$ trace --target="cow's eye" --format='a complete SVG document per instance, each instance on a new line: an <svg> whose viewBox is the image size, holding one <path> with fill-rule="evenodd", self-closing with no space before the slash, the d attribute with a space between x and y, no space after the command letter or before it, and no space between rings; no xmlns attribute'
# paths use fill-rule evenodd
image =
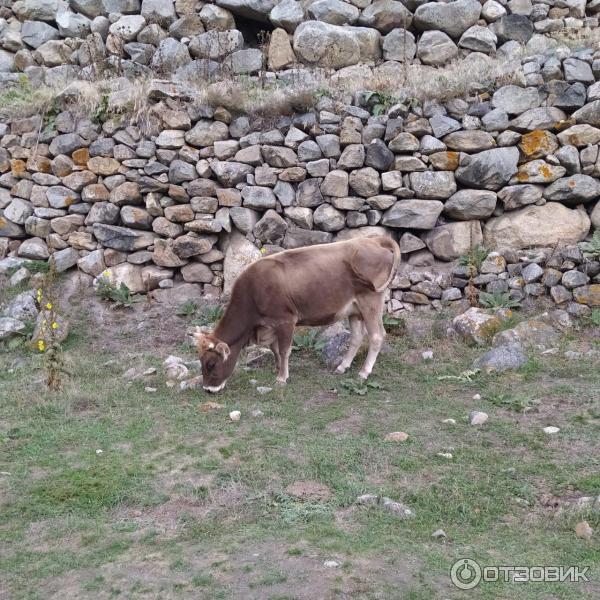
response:
<svg viewBox="0 0 600 600"><path fill-rule="evenodd" d="M208 361L207 360L206 367L208 371L209 369L209 371L213 369L215 365L215 362L212 360Z"/></svg>

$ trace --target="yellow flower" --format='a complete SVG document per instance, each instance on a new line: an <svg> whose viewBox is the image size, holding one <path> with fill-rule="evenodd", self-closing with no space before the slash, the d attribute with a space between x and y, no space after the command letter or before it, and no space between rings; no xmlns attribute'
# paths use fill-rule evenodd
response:
<svg viewBox="0 0 600 600"><path fill-rule="evenodd" d="M37 343L37 346L40 352L44 352L45 348L45 344L44 340L39 339Z"/></svg>
<svg viewBox="0 0 600 600"><path fill-rule="evenodd" d="M110 275L110 271L109 270L105 270L102 274L102 276L107 277L111 276Z"/></svg>
<svg viewBox="0 0 600 600"><path fill-rule="evenodd" d="M261 254L265 254L266 252L266 248L262 247L260 250Z"/></svg>
<svg viewBox="0 0 600 600"><path fill-rule="evenodd" d="M45 308L49 310L53 309L52 308L52 304L49 302L45 304Z"/></svg>
<svg viewBox="0 0 600 600"><path fill-rule="evenodd" d="M42 298L42 291L43 290L39 289L37 291L37 301L40 302L41 302Z"/></svg>
<svg viewBox="0 0 600 600"><path fill-rule="evenodd" d="M59 329L58 328L58 324L57 322L53 322L51 326L53 330Z"/></svg>

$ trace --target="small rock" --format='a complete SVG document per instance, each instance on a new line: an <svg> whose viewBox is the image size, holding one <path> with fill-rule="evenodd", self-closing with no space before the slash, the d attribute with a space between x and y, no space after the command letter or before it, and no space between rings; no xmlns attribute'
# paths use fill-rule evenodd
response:
<svg viewBox="0 0 600 600"><path fill-rule="evenodd" d="M443 423L451 425L456 425L456 420L451 418L447 418L449 419L445 419L441 422Z"/></svg>
<svg viewBox="0 0 600 600"><path fill-rule="evenodd" d="M374 494L364 494L357 497L354 504L365 505L374 505L378 504L379 500L378 496Z"/></svg>
<svg viewBox="0 0 600 600"><path fill-rule="evenodd" d="M322 564L327 568L338 568L340 565L337 561L333 560L327 560Z"/></svg>
<svg viewBox="0 0 600 600"><path fill-rule="evenodd" d="M387 434L384 439L385 441L402 442L406 441L409 437L407 433L399 431L395 432L392 432Z"/></svg>
<svg viewBox="0 0 600 600"><path fill-rule="evenodd" d="M423 360L432 360L433 358L433 351L429 350L422 352L422 356Z"/></svg>
<svg viewBox="0 0 600 600"><path fill-rule="evenodd" d="M579 538L588 540L592 538L593 533L593 529L592 529L587 521L581 521L576 525L575 530L576 536Z"/></svg>
<svg viewBox="0 0 600 600"><path fill-rule="evenodd" d="M445 459L451 460L453 457L452 453L445 453L441 452L436 455L438 456Z"/></svg>
<svg viewBox="0 0 600 600"><path fill-rule="evenodd" d="M413 511L403 504L392 500L389 498L383 497L381 500L381 504L384 509L388 511L403 518L414 517L415 513Z"/></svg>
<svg viewBox="0 0 600 600"><path fill-rule="evenodd" d="M477 401L481 400L481 396L480 394L476 394L473 396L473 400Z"/></svg>
<svg viewBox="0 0 600 600"><path fill-rule="evenodd" d="M560 430L560 428L553 426L548 426L543 428L543 432L549 435L558 433Z"/></svg>
<svg viewBox="0 0 600 600"><path fill-rule="evenodd" d="M256 409L251 412L251 415L256 418L263 416L264 413L259 409Z"/></svg>
<svg viewBox="0 0 600 600"><path fill-rule="evenodd" d="M229 417L231 421L236 422L240 420L241 416L241 412L237 410L233 411L232 411L229 413Z"/></svg>
<svg viewBox="0 0 600 600"><path fill-rule="evenodd" d="M267 394L272 391L273 388L269 387L259 386L255 388L257 389L256 390L259 394L263 395Z"/></svg>
<svg viewBox="0 0 600 600"><path fill-rule="evenodd" d="M469 423L472 425L481 425L485 423L488 419L488 415L484 412L476 411L472 411L469 415Z"/></svg>
<svg viewBox="0 0 600 600"><path fill-rule="evenodd" d="M144 388L145 392L149 393L153 393L157 391L157 388L148 386L147 386Z"/></svg>
<svg viewBox="0 0 600 600"><path fill-rule="evenodd" d="M103 450L101 449L97 449L96 452L97 455L101 455L103 452Z"/></svg>
<svg viewBox="0 0 600 600"><path fill-rule="evenodd" d="M438 529L432 533L432 537L435 538L445 538L447 537L446 534L443 529Z"/></svg>
<svg viewBox="0 0 600 600"><path fill-rule="evenodd" d="M141 375L148 376L156 374L156 368L152 367L147 369Z"/></svg>

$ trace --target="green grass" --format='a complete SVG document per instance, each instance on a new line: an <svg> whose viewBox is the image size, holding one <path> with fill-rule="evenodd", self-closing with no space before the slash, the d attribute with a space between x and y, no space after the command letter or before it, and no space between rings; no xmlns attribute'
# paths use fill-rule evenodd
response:
<svg viewBox="0 0 600 600"><path fill-rule="evenodd" d="M576 539L573 527L583 517L599 532L600 512L558 512L546 498L555 496L560 504L582 495L600 494L600 377L595 356L570 361L559 355L532 358L522 369L500 375L471 372L472 361L482 350L435 338L423 345L390 335L391 352L380 355L370 387L356 380L359 364L341 378L324 369L317 351L292 353L289 384L264 396L256 393L250 379L271 387L274 377L271 364L252 370L238 369L223 393L211 398L200 391L181 392L167 386L159 364L175 347L148 347L143 332L122 337L123 347L105 351L84 317L72 312L72 335L64 353L71 376L60 393L48 393L42 385L40 356L20 348L0 354L0 569L3 575L0 590L12 598L47 598L60 591L83 598L325 598L378 599L480 598L567 599L599 597L599 584L483 584L469 594L457 591L448 580L449 567L459 558L471 557L487 565L591 565L593 574L600 570L600 551L596 532L591 541ZM356 497L367 492L408 504L416 517L404 520L378 507L355 507ZM285 491L290 483L315 480L330 489L328 498L301 500ZM130 384L119 376L130 367L159 367L157 376ZM487 411L490 420L480 428L468 425L467 416L471 410ZM435 346L434 361L408 361L409 352ZM406 431L410 438L404 443L384 442L384 435L392 431ZM209 398L224 408L204 413L199 406ZM541 429L550 424L561 427L560 435L546 436ZM226 417L230 410L241 410L242 419L234 424ZM430 537L440 527L448 534L444 541ZM339 562L339 569L322 566L327 559ZM158 388L156 393L144 392L146 384ZM452 460L437 456L450 451ZM441 423L451 417L456 425ZM263 416L250 416L258 408Z"/></svg>

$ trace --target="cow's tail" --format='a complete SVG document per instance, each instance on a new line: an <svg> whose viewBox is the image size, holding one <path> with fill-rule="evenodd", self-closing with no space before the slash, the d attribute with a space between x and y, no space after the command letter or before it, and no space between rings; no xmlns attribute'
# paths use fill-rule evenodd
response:
<svg viewBox="0 0 600 600"><path fill-rule="evenodd" d="M385 237L380 240L381 247L384 247L393 252L393 263L391 268L390 273L385 283L380 286L375 288L375 292L381 292L385 290L390 284L395 276L401 260L401 255L399 245L393 240L389 238Z"/></svg>

